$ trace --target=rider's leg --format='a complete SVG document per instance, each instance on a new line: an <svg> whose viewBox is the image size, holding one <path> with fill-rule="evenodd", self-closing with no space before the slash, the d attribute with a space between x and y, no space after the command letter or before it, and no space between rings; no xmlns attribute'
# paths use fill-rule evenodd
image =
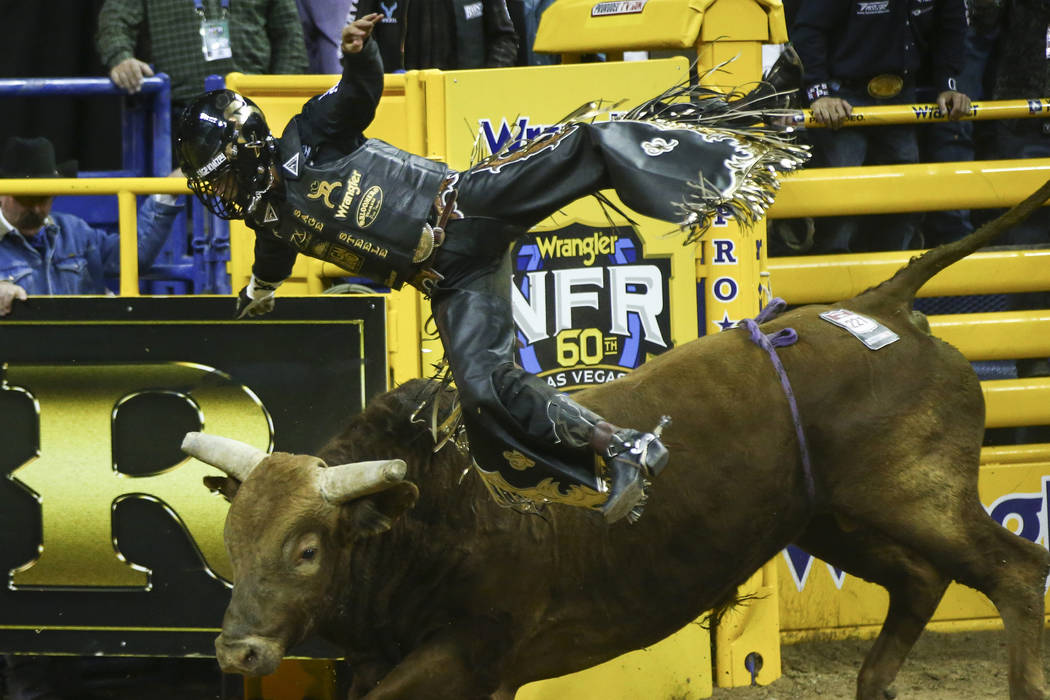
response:
<svg viewBox="0 0 1050 700"><path fill-rule="evenodd" d="M509 298L509 260L502 263L440 284L433 297L434 315L463 405L463 414L475 460L483 470L498 470L507 486L535 496L537 486L550 478L561 488L544 496L550 500L599 508L610 521L626 516L642 499L644 478L655 476L667 461L666 450L653 435L614 426L514 364L513 324ZM579 486L591 490L595 496L588 503L581 500ZM595 452L603 458L602 473L595 473Z"/></svg>

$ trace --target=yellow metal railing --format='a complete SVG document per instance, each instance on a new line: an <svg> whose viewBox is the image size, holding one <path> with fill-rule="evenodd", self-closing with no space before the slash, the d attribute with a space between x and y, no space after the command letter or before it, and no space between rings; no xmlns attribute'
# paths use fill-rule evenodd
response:
<svg viewBox="0 0 1050 700"><path fill-rule="evenodd" d="M1050 406L1050 378L1036 378L991 380L982 382L986 408L986 427L991 428L1043 425L1047 422L1047 411Z"/></svg>
<svg viewBox="0 0 1050 700"><path fill-rule="evenodd" d="M9 196L74 195L116 195L118 203L118 217L120 237L120 254L121 266L119 292L125 296L135 296L139 295L137 236L137 210L136 195L163 194L181 195L190 193L183 178L161 178L60 178L38 179L0 179L0 192Z"/></svg>
<svg viewBox="0 0 1050 700"><path fill-rule="evenodd" d="M776 295L796 304L830 302L851 297L889 278L920 251L894 251L874 254L849 254L769 258L768 269L774 281ZM956 295L1029 292L1038 289L1050 289L1050 249L1020 249L983 252L967 257L934 276L919 292L918 296L951 296Z"/></svg>
<svg viewBox="0 0 1050 700"><path fill-rule="evenodd" d="M948 122L947 116L939 114L937 104L904 104L863 107L854 107L850 116L842 125L847 127L899 124ZM1034 118L1043 118L1050 117L1050 97L1027 100L1010 100L979 102L972 103L970 113L961 119L965 121L977 121L1001 119ZM792 119L796 124L803 124L807 128L827 128L814 118L811 110L802 110Z"/></svg>
<svg viewBox="0 0 1050 700"><path fill-rule="evenodd" d="M768 213L769 218L785 218L928 211L950 209L974 209L1012 206L1050 179L1050 158L914 164L910 165L874 166L807 169L784 179L780 192ZM835 196L827 196L833 187ZM935 179L936 187L930 187Z"/></svg>
<svg viewBox="0 0 1050 700"><path fill-rule="evenodd" d="M1050 463L1050 444L1025 444L1021 445L992 446L981 448L981 464L1015 464Z"/></svg>
<svg viewBox="0 0 1050 700"><path fill-rule="evenodd" d="M1005 358L1031 358L1050 357L1050 310L1015 311L938 315L929 317L932 333L957 348L971 361L999 360ZM1044 404L1043 411L1050 405Z"/></svg>

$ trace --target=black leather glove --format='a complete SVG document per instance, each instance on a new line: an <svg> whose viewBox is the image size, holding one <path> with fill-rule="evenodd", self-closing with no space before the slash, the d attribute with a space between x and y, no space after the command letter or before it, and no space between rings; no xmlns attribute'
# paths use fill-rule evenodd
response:
<svg viewBox="0 0 1050 700"><path fill-rule="evenodd" d="M271 283L258 280L253 275L248 284L239 292L234 316L237 320L264 315L272 311L275 305L274 293L281 282Z"/></svg>

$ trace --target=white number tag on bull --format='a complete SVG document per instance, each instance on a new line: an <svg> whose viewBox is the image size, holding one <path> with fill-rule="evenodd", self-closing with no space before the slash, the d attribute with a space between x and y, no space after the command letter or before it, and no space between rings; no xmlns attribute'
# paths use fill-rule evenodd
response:
<svg viewBox="0 0 1050 700"><path fill-rule="evenodd" d="M866 345L870 350L877 350L899 340L899 336L887 327L868 317L846 309L835 309L820 314L820 317L848 331Z"/></svg>

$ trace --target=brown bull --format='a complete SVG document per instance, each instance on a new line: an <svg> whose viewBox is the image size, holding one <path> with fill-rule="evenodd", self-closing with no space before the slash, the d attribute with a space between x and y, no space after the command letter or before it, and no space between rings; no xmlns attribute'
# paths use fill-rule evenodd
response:
<svg viewBox="0 0 1050 700"><path fill-rule="evenodd" d="M331 468L315 457L260 453L197 434L188 435L186 449L232 474L221 486L232 501L224 536L234 564L235 588L215 647L223 669L253 675L272 672L289 646L314 633L342 645L355 673L351 699L510 699L522 684L578 670L656 642L727 599L759 567L792 541L837 567L886 587L891 598L885 623L858 675L857 698L881 699L952 579L981 591L998 607L1008 638L1010 697L1046 699L1041 662L1044 596L1050 553L995 524L978 501L978 466L985 410L977 376L959 351L928 334L924 319L910 309L915 293L933 274L992 240L996 234L1035 209L1050 193L1050 183L1023 204L964 240L930 251L878 286L838 305L795 309L761 326L765 334L794 327L799 341L778 351L793 388L810 462L807 472L788 400L768 355L740 328L671 349L619 381L580 393L580 401L621 425L653 425L666 412L676 420L663 434L672 460L655 484L644 517L636 524L607 525L597 513L554 506L541 518L498 508L453 446L434 452L429 432L408 420L426 383L415 380L375 400L321 455L331 463L396 458L401 461ZM817 314L832 308L846 308L876 320L901 338L875 352Z"/></svg>

